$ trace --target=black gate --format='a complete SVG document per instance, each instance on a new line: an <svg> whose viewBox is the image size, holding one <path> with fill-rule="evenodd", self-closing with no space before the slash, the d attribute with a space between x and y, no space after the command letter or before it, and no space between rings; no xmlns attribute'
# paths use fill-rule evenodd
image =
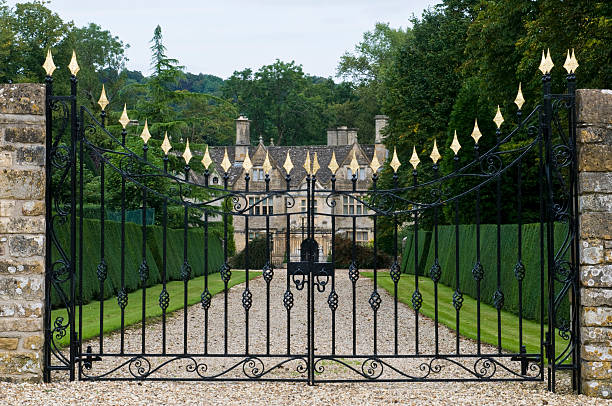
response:
<svg viewBox="0 0 612 406"><path fill-rule="evenodd" d="M248 151L238 167L239 179L230 185L230 173L237 171L227 155L212 157L207 148L201 160L205 169L195 174L189 165L193 157L187 142L184 153L173 153L167 136L160 148L149 150L149 134L146 123L140 138L128 135L129 117L124 109L119 136L106 128L106 96L100 98L100 117L77 105L77 77L71 75L71 96L54 96L51 75L47 76L47 162L46 381L58 370L69 374L69 379L98 380L270 380L316 382L355 381L544 380L548 369L549 388L554 391L556 371L570 369L574 388L579 389L577 247L575 79L569 56L566 94L551 94L550 56L543 61L543 102L523 117L521 88L516 98L518 124L511 132L501 131L503 117L498 109L496 135L481 134L476 122L471 139L462 135L440 153L435 143L427 164L413 151L408 172L394 150L387 164L375 151L370 158L371 185L358 180L360 165L356 151L348 162L322 161L307 147L299 163L306 176L293 178L294 165L288 153L276 188L272 189L268 154L262 165L266 177L256 185L251 178L252 163ZM270 223L284 224L286 232L273 237L284 239L286 269L274 266L271 257L279 244L272 236ZM371 269L364 271L357 255L365 249L357 235L365 223L371 230ZM537 258L524 259L524 230L528 225L538 229ZM243 233L236 233L236 243L245 248L240 270L230 268L231 235L239 225ZM350 263L341 265L336 257L339 229L350 242ZM305 224L299 259L290 256L293 224ZM325 256L317 239L321 219L329 225L330 251ZM531 307L525 305L525 277L539 297ZM264 248L254 252L253 228L265 235ZM99 183L84 178L86 165L97 172ZM109 187L121 191L119 202L105 197ZM94 233L84 230L87 216L96 218ZM98 199L94 216L86 202L93 193ZM423 238L431 238L431 248L426 257L421 250ZM380 170L391 171L393 180L382 185ZM316 176L326 170L329 187L322 187ZM119 325L107 326L107 315L118 314ZM462 258L463 245L473 248L474 258ZM255 269L250 262L263 253L266 261ZM501 212L508 198L515 203L512 213ZM352 179L337 176L346 166L351 169ZM217 269L209 267L214 255L222 258ZM515 308L505 309L511 294L517 299ZM483 240L484 229L492 230L493 242ZM403 171L412 181L402 184L397 171ZM154 208L159 224L152 224L149 209ZM140 214L136 223L127 217L135 209ZM535 321L526 330L526 310ZM392 253L383 256L381 238ZM117 212L119 221L108 220L110 211ZM191 307L194 290L200 305ZM89 290L96 299L85 304ZM517 327L504 328L506 318ZM214 174L221 176L220 182L210 182ZM506 227L509 218L516 226Z"/></svg>

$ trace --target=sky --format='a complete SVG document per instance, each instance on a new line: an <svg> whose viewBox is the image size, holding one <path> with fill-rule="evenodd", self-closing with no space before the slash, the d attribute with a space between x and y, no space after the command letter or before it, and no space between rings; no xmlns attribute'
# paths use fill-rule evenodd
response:
<svg viewBox="0 0 612 406"><path fill-rule="evenodd" d="M247 68L257 69L278 59L302 64L304 71L312 75L334 78L339 58L347 51L352 51L365 31L372 30L376 22L385 22L396 28L409 26L409 20L413 15L420 16L423 10L440 2L429 0L246 0L168 0L164 1L142 0L52 0L47 6L61 16L64 21L73 21L79 26L94 22L129 44L127 68L149 74L150 58L149 42L157 23L161 25L168 56L179 60L188 72L214 74L225 79L235 71ZM19 1L9 0L7 4L12 5Z"/></svg>

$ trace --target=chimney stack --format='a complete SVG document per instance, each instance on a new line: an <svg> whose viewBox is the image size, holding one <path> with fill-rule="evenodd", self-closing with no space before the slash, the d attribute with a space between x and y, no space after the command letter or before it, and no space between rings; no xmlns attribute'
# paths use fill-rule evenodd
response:
<svg viewBox="0 0 612 406"><path fill-rule="evenodd" d="M244 115L242 114L235 120L236 126L236 136L235 161L240 162L244 161L247 152L250 145L250 125L251 121Z"/></svg>
<svg viewBox="0 0 612 406"><path fill-rule="evenodd" d="M376 115L375 118L375 144L382 144L385 137L382 135L382 131L388 124L389 119L388 116L384 115Z"/></svg>

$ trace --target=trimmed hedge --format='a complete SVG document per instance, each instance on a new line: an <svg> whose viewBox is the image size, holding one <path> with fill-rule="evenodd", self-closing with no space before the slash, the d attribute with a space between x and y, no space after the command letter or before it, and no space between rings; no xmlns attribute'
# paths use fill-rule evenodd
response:
<svg viewBox="0 0 612 406"><path fill-rule="evenodd" d="M97 275L97 268L100 261L100 221L95 219L83 219L83 279L82 284L83 304L100 298L99 281ZM103 300L115 295L121 287L121 222L105 221L105 258L108 268L108 275L105 281ZM125 285L128 293L141 288L139 269L142 259L142 227L133 223L125 223L126 240L125 253ZM147 287L161 282L163 250L163 228L158 226L147 226L147 242L146 255L149 272ZM183 261L183 229L167 229L167 280L179 280ZM204 246L204 230L199 228L188 230L188 259L192 269L191 278L204 274L205 253ZM208 273L218 272L223 263L222 229L216 223L209 226L208 251ZM70 227L68 223L56 226L57 237L62 247L68 249L70 245ZM52 304L55 308L64 306L55 289L52 289ZM77 226L77 276L78 274L78 243L80 239ZM69 292L69 282L64 282L63 287L65 292ZM55 249L52 257L55 262L60 257ZM77 301L79 296L79 289L77 288Z"/></svg>
<svg viewBox="0 0 612 406"><path fill-rule="evenodd" d="M536 223L522 225L522 262L525 268L525 276L523 282L523 318L540 321L540 249L540 224ZM501 224L501 290L504 295L503 310L518 315L518 283L514 273L514 268L517 262L518 228L517 224ZM484 277L481 281L481 302L493 305L493 295L497 287L497 226L493 224L482 224L480 228L481 263L484 270ZM459 238L460 288L463 293L475 298L477 293L476 282L471 274L476 260L476 224L464 224L459 226ZM455 225L443 225L438 227L439 238L438 259L442 271L440 283L453 288L456 286L455 265ZM432 231L419 231L419 264L418 275L429 276L429 271L434 262L435 254L434 235ZM413 275L415 271L414 254L414 232L407 234L402 257L402 271ZM566 225L558 224L555 227L555 241L561 241L567 230ZM566 317L569 313L569 303L564 303L560 314ZM545 301L547 296L546 277L546 258L544 258L544 283Z"/></svg>

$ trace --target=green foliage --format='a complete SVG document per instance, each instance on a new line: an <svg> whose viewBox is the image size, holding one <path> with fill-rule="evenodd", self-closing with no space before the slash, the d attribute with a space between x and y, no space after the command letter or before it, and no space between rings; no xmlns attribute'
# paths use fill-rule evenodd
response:
<svg viewBox="0 0 612 406"><path fill-rule="evenodd" d="M541 317L540 312L540 302L543 298L541 293L540 266L540 223L523 224L522 233L522 262L525 267L525 277L523 281L523 318L539 321ZM501 229L501 290L504 295L504 310L518 315L518 283L514 273L514 268L517 262L518 228L517 224L502 224ZM481 261L485 274L481 282L481 301L493 305L493 295L497 288L497 236L496 225L484 224L480 226ZM477 294L476 284L471 272L476 262L476 224L465 224L459 226L459 282L461 291L474 299ZM447 225L438 227L438 259L442 271L440 283L453 288L456 288L455 235L455 226ZM418 275L428 276L435 259L435 243L433 232L419 231L418 236ZM414 241L414 230L406 230L406 238L402 258L402 272L415 274ZM561 241L568 229L563 225L556 225L555 230L555 241ZM561 315L566 318L569 313L568 303L564 301L564 306L561 310ZM546 274L542 283L546 284ZM546 272L546 263L544 263L544 272ZM544 247L544 262L546 252Z"/></svg>
<svg viewBox="0 0 612 406"><path fill-rule="evenodd" d="M83 219L83 238L77 234L77 241L83 241L83 265L82 296L83 303L100 299L100 285L97 275L97 267L100 261L100 221L93 219ZM114 296L121 287L121 222L105 221L105 258L108 268L108 275L104 287L104 299ZM138 270L142 261L142 227L133 223L125 223L125 286L128 293L142 287ZM147 226L147 237L146 259L149 269L147 287L162 282L163 264L163 228L155 226ZM181 268L183 264L183 248L184 234L183 230L167 229L167 280L181 280ZM188 261L192 269L191 278L204 274L206 256L204 248L204 232L200 229L190 229L187 234L188 252ZM218 272L223 262L223 231L217 225L209 228L208 249L208 273ZM56 226L55 230L61 246L69 247L70 240L69 223ZM52 302L53 307L61 306L62 302L53 289ZM56 251L52 253L54 262L60 257ZM66 292L69 286L67 282L62 285Z"/></svg>
<svg viewBox="0 0 612 406"><path fill-rule="evenodd" d="M375 266L380 269L383 268L388 268L392 262L391 256L378 250L377 255L375 257L373 247L370 243L369 245L357 243L355 247L355 261L359 269L373 269ZM348 268L353 260L353 240L336 235L335 240L334 259L336 268Z"/></svg>
<svg viewBox="0 0 612 406"><path fill-rule="evenodd" d="M246 269L247 265L247 257L248 259L248 269L262 269L268 260L266 241L264 237L258 237L248 242L248 258L246 255L246 250L244 249L235 255L230 260L230 266L233 268L242 269Z"/></svg>

